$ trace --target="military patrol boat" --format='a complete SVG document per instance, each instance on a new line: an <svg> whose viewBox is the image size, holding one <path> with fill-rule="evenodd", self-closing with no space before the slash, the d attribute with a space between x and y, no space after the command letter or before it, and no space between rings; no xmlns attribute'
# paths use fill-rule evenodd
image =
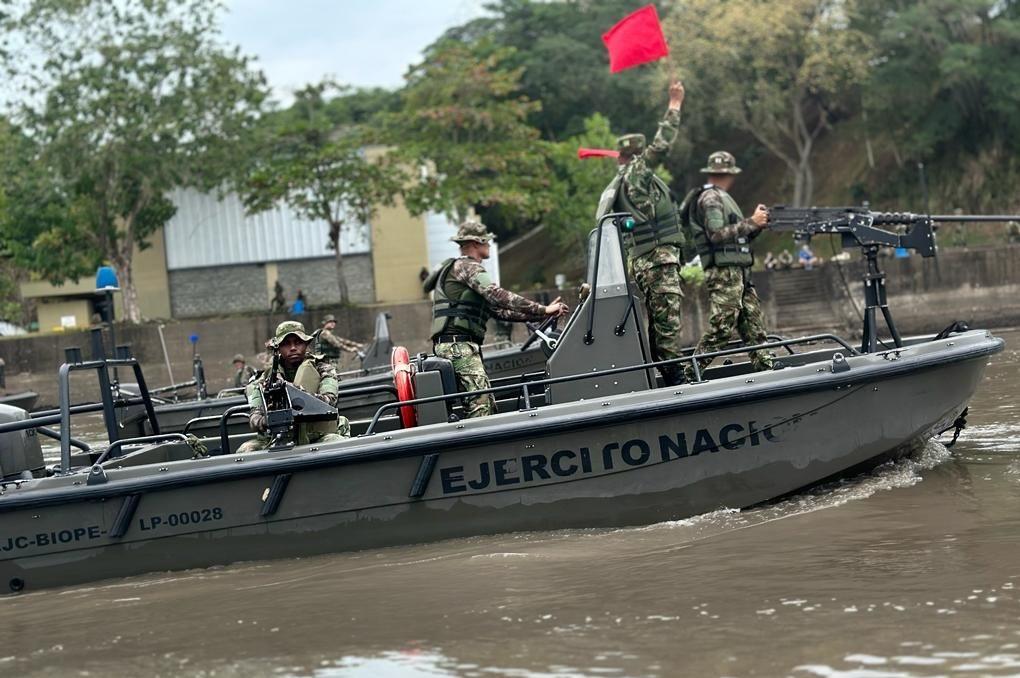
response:
<svg viewBox="0 0 1020 678"><path fill-rule="evenodd" d="M370 417L380 405L397 400L389 354L393 347L389 332L387 313L379 313L376 319L374 339L365 350L366 356L360 369L340 373L342 390L347 393L343 405L343 414L349 418ZM244 387L224 389L211 397L207 395L203 370L199 360L193 367L193 378L184 384L151 390L150 395L182 386L197 388L198 398L179 402L158 401L154 406L161 433L179 432L199 435L216 435L220 416L229 409L245 404ZM484 361L487 372L496 384L504 379L545 369L546 356L534 340L547 334L546 327L540 327L522 345L500 344L484 347ZM140 406L136 406L120 417L121 425L135 437L153 433L145 410ZM248 432L247 422L235 418L227 425L231 434ZM130 396L139 396L136 385L129 384L120 391ZM385 354L385 362L380 361Z"/></svg>
<svg viewBox="0 0 1020 678"><path fill-rule="evenodd" d="M355 437L336 443L294 447L285 434L307 420L322 421L324 404L294 390L280 408L267 413L279 435L270 449L241 456L233 452L249 435L229 436L225 424L243 411L220 415L220 436L199 441L159 431L137 362L129 357L65 364L60 369L60 420L29 421L19 410L0 409L0 516L0 582L7 591L17 591L148 572L429 541L483 533L643 524L686 517L726 507L747 507L905 452L957 422L980 381L989 356L1003 349L1003 341L984 331L955 327L923 340L889 340L877 350L857 349L835 335L815 335L708 354L733 360L752 349L780 351L783 370L755 373L742 361L699 372L697 383L660 388L625 271L620 235L628 215L606 214L591 237L588 279L592 290L558 336L540 342L549 356L546 373L493 387L501 414L479 419L463 420L450 363L432 357L397 366L397 378L414 386L413 397L381 406L370 419L352 423ZM153 435L118 441L113 404L105 394L104 410L112 442L104 449L72 449L70 375L88 369L102 376L113 366L135 371ZM46 469L35 431L59 422L61 462Z"/></svg>

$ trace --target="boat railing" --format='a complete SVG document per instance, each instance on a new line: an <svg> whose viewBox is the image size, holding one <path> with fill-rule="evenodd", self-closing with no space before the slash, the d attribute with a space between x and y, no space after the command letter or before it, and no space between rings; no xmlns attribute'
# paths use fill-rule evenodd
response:
<svg viewBox="0 0 1020 678"><path fill-rule="evenodd" d="M750 346L744 346L703 353L696 353L678 358L590 372L496 386L480 390L420 398L384 404L377 409L363 436L375 435L375 429L384 412L402 407L460 399L466 396L474 397L479 395L515 392L519 392L519 400L523 402L522 412L534 409L531 403L531 388L583 380L595 377L606 376L683 363L691 363L696 380L692 383L703 383L699 360L747 353L775 348L787 348L795 345L824 342L838 343L849 356L858 354L844 339L832 334L817 334L808 336L767 342Z"/></svg>
<svg viewBox="0 0 1020 678"><path fill-rule="evenodd" d="M245 394L245 386L233 387L223 389L216 393L215 399L222 399Z"/></svg>

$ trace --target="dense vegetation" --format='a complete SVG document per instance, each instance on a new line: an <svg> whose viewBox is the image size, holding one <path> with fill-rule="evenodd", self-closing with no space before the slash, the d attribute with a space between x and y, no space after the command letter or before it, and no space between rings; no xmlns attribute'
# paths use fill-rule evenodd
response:
<svg viewBox="0 0 1020 678"><path fill-rule="evenodd" d="M270 110L264 81L252 63L219 39L217 5L196 0L24 0L0 15L1 27L0 55L7 76L32 84L0 125L0 250L10 266L54 281L89 274L100 260L113 262L130 285L130 248L173 214L164 193L175 186L234 187L255 211L282 199L327 219L346 201L358 216L371 215L371 206L352 197L365 194L382 203L399 193L411 210L441 210L457 218L475 211L507 241L542 226L563 254L577 253L599 193L616 170L611 160L576 160L577 146L609 146L617 134L636 130L651 135L664 108L668 78L677 73L687 85L683 132L666 168L678 193L699 180L698 170L709 152L726 147L746 170L735 193L742 202L826 204L868 201L879 207L923 210L917 164L926 166L932 212L1020 209L1020 2L1010 0L658 0L672 54L668 61L610 75L600 33L646 0L494 0L486 16L451 29L429 48L399 91L352 91L312 82L289 110ZM366 144L384 144L392 149L383 161L363 158L356 149ZM334 248L347 221L332 219ZM47 59L24 59L25 43Z"/></svg>

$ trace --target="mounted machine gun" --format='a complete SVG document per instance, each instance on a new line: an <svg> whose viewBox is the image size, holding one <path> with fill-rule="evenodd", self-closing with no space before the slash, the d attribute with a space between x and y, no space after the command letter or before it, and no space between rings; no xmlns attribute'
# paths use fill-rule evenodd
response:
<svg viewBox="0 0 1020 678"><path fill-rule="evenodd" d="M893 212L874 212L865 207L820 207L798 208L780 205L770 208L768 227L773 231L792 232L798 237L809 239L814 234L840 235L844 248L860 247L866 263L863 279L866 300L862 338L862 352L875 352L877 345L876 308L881 310L896 347L902 347L902 341L893 321L887 303L884 272L879 269L877 253L881 247L900 248L916 251L924 257L934 257L937 253L936 235L937 225L942 222L1007 222L1020 219L1017 215L927 215ZM900 233L895 227L904 227Z"/></svg>
<svg viewBox="0 0 1020 678"><path fill-rule="evenodd" d="M308 441L300 440L300 425L318 422L337 422L338 410L304 390L283 379L278 372L280 356L278 351L274 351L274 357L270 374L277 375L274 379L259 385L265 410L266 428L271 439L270 449L288 448Z"/></svg>

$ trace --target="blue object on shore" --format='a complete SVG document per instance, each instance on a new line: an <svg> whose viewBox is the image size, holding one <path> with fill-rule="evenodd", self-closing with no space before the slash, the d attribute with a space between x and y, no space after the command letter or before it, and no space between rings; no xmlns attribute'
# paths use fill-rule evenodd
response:
<svg viewBox="0 0 1020 678"><path fill-rule="evenodd" d="M909 258L910 254L907 248L899 247L895 249L895 258Z"/></svg>

